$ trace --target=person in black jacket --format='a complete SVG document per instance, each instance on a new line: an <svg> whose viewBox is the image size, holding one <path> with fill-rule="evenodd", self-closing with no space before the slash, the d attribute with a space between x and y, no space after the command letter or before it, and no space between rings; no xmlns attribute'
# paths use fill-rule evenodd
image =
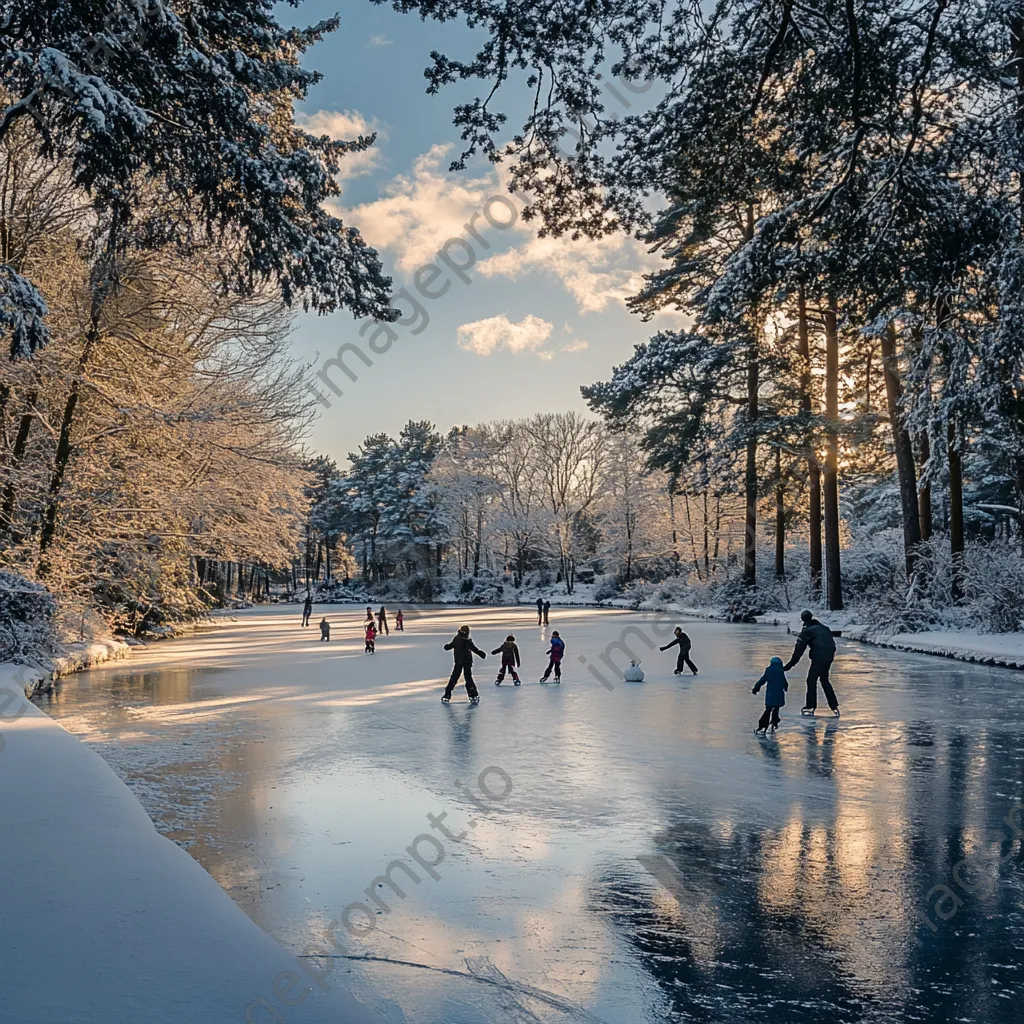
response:
<svg viewBox="0 0 1024 1024"><path fill-rule="evenodd" d="M473 653L484 659L487 655L475 646L470 637L470 627L465 625L460 627L455 637L443 649L453 651L454 667L441 701L446 704L450 702L451 694L461 674L463 676L468 695L472 704L478 704L480 699L472 674Z"/></svg>
<svg viewBox="0 0 1024 1024"><path fill-rule="evenodd" d="M665 651L676 645L680 647L674 674L681 674L685 665L689 667L693 675L698 674L698 667L690 660L691 640L681 627L675 627L675 639L659 649Z"/></svg>
<svg viewBox="0 0 1024 1024"><path fill-rule="evenodd" d="M543 599L539 597L536 602L538 615L538 625L541 625L543 620L543 613L544 603Z"/></svg>
<svg viewBox="0 0 1024 1024"><path fill-rule="evenodd" d="M836 652L836 645L831 629L816 619L810 611L806 610L801 613L803 627L797 638L792 657L784 667L784 671L789 671L799 662L805 650L809 650L810 666L808 674L805 704L801 713L805 715L813 715L817 705L817 684L819 680L829 706L836 718L840 716L839 704L829 677L830 671Z"/></svg>
<svg viewBox="0 0 1024 1024"><path fill-rule="evenodd" d="M305 627L309 625L313 606L311 595L307 592L302 611L302 626Z"/></svg>
<svg viewBox="0 0 1024 1024"><path fill-rule="evenodd" d="M494 685L500 685L504 679L506 671L510 672L514 685L518 686L522 684L516 670L521 664L519 650L514 635L509 634L504 643L490 653L494 655L501 654L502 658L501 665Z"/></svg>

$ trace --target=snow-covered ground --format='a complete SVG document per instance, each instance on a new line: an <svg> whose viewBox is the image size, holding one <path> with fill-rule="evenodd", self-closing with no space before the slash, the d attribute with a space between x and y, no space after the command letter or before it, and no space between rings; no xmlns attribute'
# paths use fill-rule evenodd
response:
<svg viewBox="0 0 1024 1024"><path fill-rule="evenodd" d="M23 697L23 674L12 666L0 666L0 903L4 927L0 945L0 1017L19 1024L150 1024L189 1021L223 1024L232 1020L370 1024L382 1020L314 970L311 961L296 960L249 920L205 870L182 849L158 833L137 799L101 758ZM274 998L276 992L297 1002L276 1018L258 998Z"/></svg>

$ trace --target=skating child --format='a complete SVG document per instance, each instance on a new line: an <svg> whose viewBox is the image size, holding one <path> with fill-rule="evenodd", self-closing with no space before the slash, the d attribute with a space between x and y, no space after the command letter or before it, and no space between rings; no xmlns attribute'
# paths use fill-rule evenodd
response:
<svg viewBox="0 0 1024 1024"><path fill-rule="evenodd" d="M398 609L396 613L395 623L396 625L396 631L400 632L404 631L404 618L402 610Z"/></svg>
<svg viewBox="0 0 1024 1024"><path fill-rule="evenodd" d="M388 621L387 619L386 608L382 605L378 613L378 620L377 631L386 635L389 635Z"/></svg>
<svg viewBox="0 0 1024 1024"><path fill-rule="evenodd" d="M453 651L454 667L441 700L443 704L448 704L458 679L462 674L471 704L479 704L480 697L472 675L473 654L485 659L486 654L475 646L470 637L470 627L466 625L460 627L455 637L443 649Z"/></svg>
<svg viewBox="0 0 1024 1024"><path fill-rule="evenodd" d="M521 664L519 650L514 635L509 634L504 643L490 653L494 655L501 654L502 658L501 665L494 685L500 685L504 679L507 670L509 671L515 686L522 685L516 670Z"/></svg>
<svg viewBox="0 0 1024 1024"><path fill-rule="evenodd" d="M371 654L375 654L375 638L377 633L375 625L371 618L366 624L365 633L365 653Z"/></svg>
<svg viewBox="0 0 1024 1024"><path fill-rule="evenodd" d="M549 658L549 664L539 682L546 683L553 670L556 683L560 683L561 679L561 673L560 666L564 653L565 645L558 631L553 631L551 635L550 648L546 653Z"/></svg>
<svg viewBox="0 0 1024 1024"><path fill-rule="evenodd" d="M755 733L766 733L769 727L774 732L780 723L779 709L785 705L785 693L788 689L788 681L786 677L782 660L777 657L773 657L761 677L752 689L752 693L756 695L762 686L766 686L765 710L758 723Z"/></svg>
<svg viewBox="0 0 1024 1024"><path fill-rule="evenodd" d="M675 639L659 649L665 652L675 645L680 647L674 674L681 674L684 666L688 666L695 676L698 672L698 667L690 660L691 640L681 627L675 627Z"/></svg>
<svg viewBox="0 0 1024 1024"><path fill-rule="evenodd" d="M319 623L320 629L320 641L325 642L330 640L330 625L326 617L323 617Z"/></svg>

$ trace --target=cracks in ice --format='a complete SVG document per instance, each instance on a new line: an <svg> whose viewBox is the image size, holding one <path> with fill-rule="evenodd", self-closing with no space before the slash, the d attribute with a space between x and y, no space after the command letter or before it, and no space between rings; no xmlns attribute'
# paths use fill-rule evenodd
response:
<svg viewBox="0 0 1024 1024"><path fill-rule="evenodd" d="M576 1020L596 1024L607 1024L603 1020L572 1004L553 993L524 984L512 981L502 974L498 968L485 957L466 958L469 971L462 971L452 968L438 967L416 962L364 954L302 954L299 959L325 959L383 963L428 971L489 985L506 993L524 995L550 1006ZM515 1009L527 1014L529 1019L537 1021L537 1017L516 1001Z"/></svg>

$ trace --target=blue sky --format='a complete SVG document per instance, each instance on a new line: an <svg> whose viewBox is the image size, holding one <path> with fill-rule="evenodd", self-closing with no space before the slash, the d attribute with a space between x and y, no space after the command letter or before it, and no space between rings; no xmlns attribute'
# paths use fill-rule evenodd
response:
<svg viewBox="0 0 1024 1024"><path fill-rule="evenodd" d="M373 354L359 323L344 311L325 317L299 315L294 336L295 355L318 366L346 342L356 343L374 362L369 368L350 356L346 361L359 377L355 383L332 371L341 398L317 384L331 405L322 409L309 444L342 462L367 434L382 431L394 434L410 419L429 419L440 428L584 407L578 387L602 379L656 328L627 313L621 299L635 289L640 271L653 262L635 242L621 237L596 243L537 239L521 220L506 228L492 227L481 215L486 206L496 224L514 215L488 197L507 194L501 171L483 162L461 173L446 169L459 146L458 132L451 123L453 105L476 90L451 87L438 96L426 96L423 74L432 48L465 56L474 52L471 33L456 22L440 26L359 0L340 8L336 1L309 0L296 9L280 8L282 18L307 25L340 12L341 28L311 50L306 61L325 75L301 110L311 130L344 139L371 129L379 133L374 150L350 158L344 170L338 213L377 249L397 289L413 287L414 275L449 238L462 236L473 246L475 263L466 273L469 284L442 265L446 277L427 280L427 290L446 291L430 302L419 299L428 316L397 330L398 338L388 348L382 335ZM448 249L453 263L471 259L457 243ZM476 214L477 242L462 227ZM509 133L519 125L510 117Z"/></svg>

